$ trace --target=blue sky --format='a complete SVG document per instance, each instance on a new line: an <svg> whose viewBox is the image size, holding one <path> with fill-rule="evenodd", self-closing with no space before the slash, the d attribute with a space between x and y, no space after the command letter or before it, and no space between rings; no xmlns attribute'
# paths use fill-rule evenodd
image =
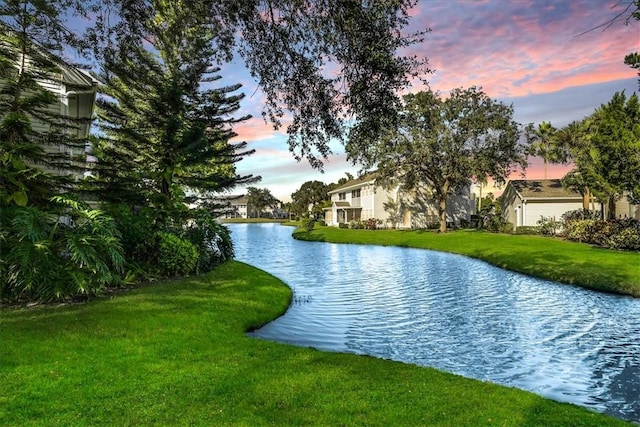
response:
<svg viewBox="0 0 640 427"><path fill-rule="evenodd" d="M623 63L625 54L640 50L640 22L633 22L626 26L621 20L604 31L600 29L580 34L605 22L621 11L620 7L614 8L618 0L480 0L474 1L444 0L423 0L412 11L411 29L432 28L423 43L411 48L411 53L429 58L429 67L436 71L428 77L430 88L444 93L456 87L482 86L487 95L515 106L515 119L522 123L548 121L558 127L585 117L611 98L615 92L625 90L628 96L639 89L635 71ZM296 162L288 151L284 129L278 132L264 122L260 114L263 103L262 95L241 62L239 58L233 63L225 65L221 71L227 82L241 82L246 96L241 112L253 114L254 118L235 127L239 140L246 140L256 153L238 163L238 172L262 175L262 181L255 186L269 188L276 197L285 200L307 180L335 182L347 172L356 175L360 167L348 164L342 146L334 145L334 154L327 160L323 174L311 168L306 161ZM534 158L527 172L527 178L542 178L542 162ZM560 178L569 169L565 166L550 166L549 178ZM242 193L244 188L235 188L234 193ZM416 85L412 91L423 89Z"/></svg>

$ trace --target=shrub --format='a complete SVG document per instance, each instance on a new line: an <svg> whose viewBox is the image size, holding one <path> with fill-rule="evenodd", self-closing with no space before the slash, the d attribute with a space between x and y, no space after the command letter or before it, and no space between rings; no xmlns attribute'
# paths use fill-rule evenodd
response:
<svg viewBox="0 0 640 427"><path fill-rule="evenodd" d="M311 217L310 217L302 220L302 225L304 229L308 231L312 231L314 229L316 220Z"/></svg>
<svg viewBox="0 0 640 427"><path fill-rule="evenodd" d="M146 208L139 209L121 204L116 205L105 205L104 208L107 214L113 218L121 236L121 241L125 257L127 263L140 263L147 264L156 257L154 246L154 237L152 213L150 209Z"/></svg>
<svg viewBox="0 0 640 427"><path fill-rule="evenodd" d="M608 221L592 219L587 219L568 222L566 230L566 239L602 246L615 249L621 249L640 250L640 221L631 219L621 219Z"/></svg>
<svg viewBox="0 0 640 427"><path fill-rule="evenodd" d="M568 211L562 214L561 218L562 224L566 227L568 223L575 221L590 219L598 219L600 216L599 212L595 212L587 209L578 209L576 210Z"/></svg>
<svg viewBox="0 0 640 427"><path fill-rule="evenodd" d="M98 210L92 209L87 205L67 197L55 197L51 200L57 209L43 210L32 207L3 207L0 234L0 252L2 256L0 263L0 299L8 302L27 301L46 301L61 300L80 295L96 294L106 285L121 285L124 259L119 233L113 218Z"/></svg>
<svg viewBox="0 0 640 427"><path fill-rule="evenodd" d="M505 222L501 220L498 224L498 227L497 232L500 233L509 234L513 233L514 228L513 224L509 222Z"/></svg>
<svg viewBox="0 0 640 427"><path fill-rule="evenodd" d="M159 274L166 277L181 276L185 276L194 271L198 261L198 250L192 243L185 239L183 239L174 234L165 232L160 232L156 234L159 241L157 266Z"/></svg>
<svg viewBox="0 0 640 427"><path fill-rule="evenodd" d="M349 224L349 228L354 229L363 229L365 228L365 224L361 221L352 220Z"/></svg>
<svg viewBox="0 0 640 427"><path fill-rule="evenodd" d="M339 222L338 227L342 229L346 229L349 228L349 224L345 223L340 223Z"/></svg>
<svg viewBox="0 0 640 427"><path fill-rule="evenodd" d="M548 236L556 236L562 228L562 222L555 219L555 217L549 217L541 216L537 223L539 232L543 235Z"/></svg>
<svg viewBox="0 0 640 427"><path fill-rule="evenodd" d="M374 218L369 218L365 223L365 228L371 230L375 230L377 227L378 221Z"/></svg>
<svg viewBox="0 0 640 427"><path fill-rule="evenodd" d="M213 267L234 258L234 248L229 229L224 225L217 222L211 213L205 209L196 209L190 211L190 216L182 230L176 233L190 242L198 249L198 259L195 272L200 273L210 271Z"/></svg>

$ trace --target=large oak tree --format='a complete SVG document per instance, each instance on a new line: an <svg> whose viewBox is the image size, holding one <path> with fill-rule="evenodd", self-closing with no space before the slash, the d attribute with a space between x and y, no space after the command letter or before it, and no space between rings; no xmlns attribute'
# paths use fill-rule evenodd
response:
<svg viewBox="0 0 640 427"><path fill-rule="evenodd" d="M499 183L504 182L510 173L526 166L526 150L521 126L513 120L513 108L490 98L478 88L454 89L446 99L430 90L404 96L404 106L398 128L390 128L363 157L378 168L380 181L398 182L408 190L426 184L432 191L437 204L441 232L446 232L446 212L448 196L468 188L472 181L490 177Z"/></svg>

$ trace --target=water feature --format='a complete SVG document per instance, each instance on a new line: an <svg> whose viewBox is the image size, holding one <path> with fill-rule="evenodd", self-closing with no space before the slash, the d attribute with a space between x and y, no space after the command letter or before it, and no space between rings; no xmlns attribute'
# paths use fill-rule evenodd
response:
<svg viewBox="0 0 640 427"><path fill-rule="evenodd" d="M255 337L331 351L363 354L436 368L469 377L524 389L560 401L570 402L628 420L640 421L640 300L595 292L512 273L466 257L425 250L361 245L345 245L297 241L291 238L292 228L273 224L232 224L231 229L238 260L251 264L280 278L294 290L294 300L286 314L253 333Z"/></svg>

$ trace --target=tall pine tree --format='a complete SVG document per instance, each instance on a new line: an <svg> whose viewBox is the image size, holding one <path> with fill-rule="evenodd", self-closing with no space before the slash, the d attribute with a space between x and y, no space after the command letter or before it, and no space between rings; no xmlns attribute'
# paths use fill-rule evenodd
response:
<svg viewBox="0 0 640 427"><path fill-rule="evenodd" d="M207 22L204 11L198 2L156 0L151 13L147 8L143 13L122 16L123 20L130 19L145 29L141 37L120 38L105 52L100 79L104 84L101 89L103 94L98 101L98 124L102 132L95 145L97 179L94 184L103 200L153 207L158 228L170 220L174 209L180 210L187 191L197 197L227 190L237 185L257 181L254 177L236 175L234 164L253 151L246 149L246 143L228 142L236 135L231 128L232 124L249 118L234 119L231 114L237 110L244 94L234 94L241 85L214 87L219 69L210 66L216 53L211 42L215 30Z"/></svg>

